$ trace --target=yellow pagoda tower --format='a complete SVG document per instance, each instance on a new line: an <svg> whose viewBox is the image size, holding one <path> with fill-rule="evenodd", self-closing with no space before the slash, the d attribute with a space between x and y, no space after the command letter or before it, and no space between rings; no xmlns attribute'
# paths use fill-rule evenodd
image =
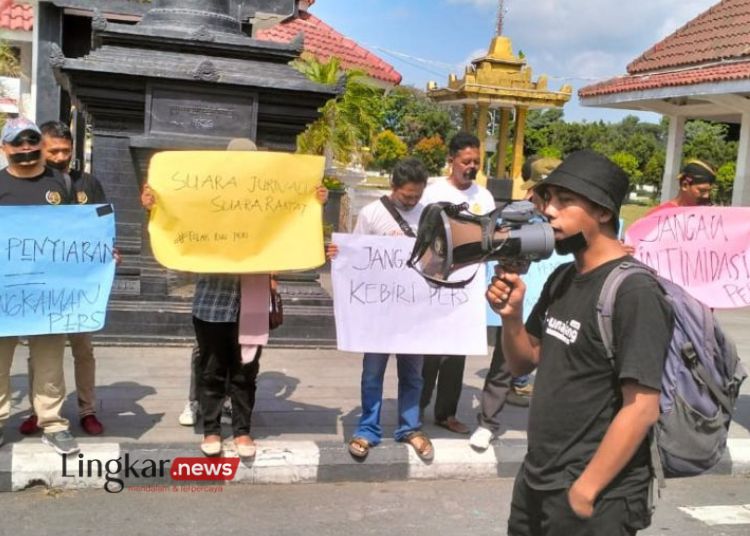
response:
<svg viewBox="0 0 750 536"><path fill-rule="evenodd" d="M454 74L450 75L447 87L439 88L435 82L428 82L427 95L435 101L447 105L459 105L463 107L463 130L476 133L481 142L482 170L486 151L487 131L490 109L499 109L500 115L497 149L497 167L496 178L504 178L506 148L509 141L511 111L515 119L512 163L510 177L513 181L513 198L521 198L521 169L523 162L524 131L528 110L543 108L562 108L572 95L572 87L566 84L558 91L549 91L547 76L541 75L534 83L531 70L523 57L514 55L509 37L498 35L493 38L486 55L475 60L467 67L463 78L459 79Z"/></svg>

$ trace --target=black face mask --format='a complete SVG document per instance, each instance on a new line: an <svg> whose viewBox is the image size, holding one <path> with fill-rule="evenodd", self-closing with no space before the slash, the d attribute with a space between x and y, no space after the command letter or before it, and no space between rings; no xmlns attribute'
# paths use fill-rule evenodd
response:
<svg viewBox="0 0 750 536"><path fill-rule="evenodd" d="M41 160L41 150L36 150L28 152L12 154L8 156L8 162L15 164L20 164L33 162Z"/></svg>
<svg viewBox="0 0 750 536"><path fill-rule="evenodd" d="M55 162L47 161L46 164L47 166L62 172L67 172L69 168L70 162L71 161Z"/></svg>
<svg viewBox="0 0 750 536"><path fill-rule="evenodd" d="M464 172L464 178L473 181L476 179L478 173L478 169L474 168L470 169L469 169Z"/></svg>
<svg viewBox="0 0 750 536"><path fill-rule="evenodd" d="M698 198L696 202L697 206L707 206L712 205L712 202L710 198Z"/></svg>
<svg viewBox="0 0 750 536"><path fill-rule="evenodd" d="M580 232L575 235L559 240L555 242L555 252L561 255L573 254L583 249L588 245L583 233Z"/></svg>

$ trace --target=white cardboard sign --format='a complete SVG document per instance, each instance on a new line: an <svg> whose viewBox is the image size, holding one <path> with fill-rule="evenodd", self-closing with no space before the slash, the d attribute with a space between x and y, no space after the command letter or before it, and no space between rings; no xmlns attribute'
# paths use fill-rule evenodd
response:
<svg viewBox="0 0 750 536"><path fill-rule="evenodd" d="M414 244L414 238L365 235L333 234L333 242L339 247L339 253L332 263L332 277L338 349L344 351L396 354L486 355L485 278L483 265L471 283L464 288L452 289L431 286L415 271L406 264ZM470 267L466 278L476 267Z"/></svg>

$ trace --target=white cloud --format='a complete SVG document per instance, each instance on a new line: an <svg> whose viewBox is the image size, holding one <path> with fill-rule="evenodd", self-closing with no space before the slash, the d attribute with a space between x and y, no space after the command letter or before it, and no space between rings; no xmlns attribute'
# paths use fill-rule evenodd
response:
<svg viewBox="0 0 750 536"><path fill-rule="evenodd" d="M540 58L543 65L533 65L538 72L548 72L552 75L580 78L604 78L625 72L625 65L655 43L718 1L716 0L655 0L634 2L625 0L538 0L531 2L511 1L504 32L512 37L516 48L522 48L529 58ZM545 61L553 56L554 62Z"/></svg>
<svg viewBox="0 0 750 536"><path fill-rule="evenodd" d="M550 87L557 87L570 82L574 87L574 91L583 86L625 73L626 65L650 47L720 1L714 0L505 0L507 12L504 24L504 34L512 38L515 51L523 50L529 65L533 68L535 77L543 73L550 77ZM489 17L495 16L498 0L442 0L458 9L460 5L477 9ZM484 50L472 52L466 62L482 54ZM571 111L576 116L580 107L571 102Z"/></svg>

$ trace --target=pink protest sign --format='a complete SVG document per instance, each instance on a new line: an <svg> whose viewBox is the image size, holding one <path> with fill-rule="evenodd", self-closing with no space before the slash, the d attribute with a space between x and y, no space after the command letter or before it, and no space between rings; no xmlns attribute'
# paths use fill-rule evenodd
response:
<svg viewBox="0 0 750 536"><path fill-rule="evenodd" d="M653 268L663 277L683 287L695 297L712 308L736 308L750 306L750 207L680 207L660 210L632 224L626 232L625 243L635 246L635 257Z"/></svg>

